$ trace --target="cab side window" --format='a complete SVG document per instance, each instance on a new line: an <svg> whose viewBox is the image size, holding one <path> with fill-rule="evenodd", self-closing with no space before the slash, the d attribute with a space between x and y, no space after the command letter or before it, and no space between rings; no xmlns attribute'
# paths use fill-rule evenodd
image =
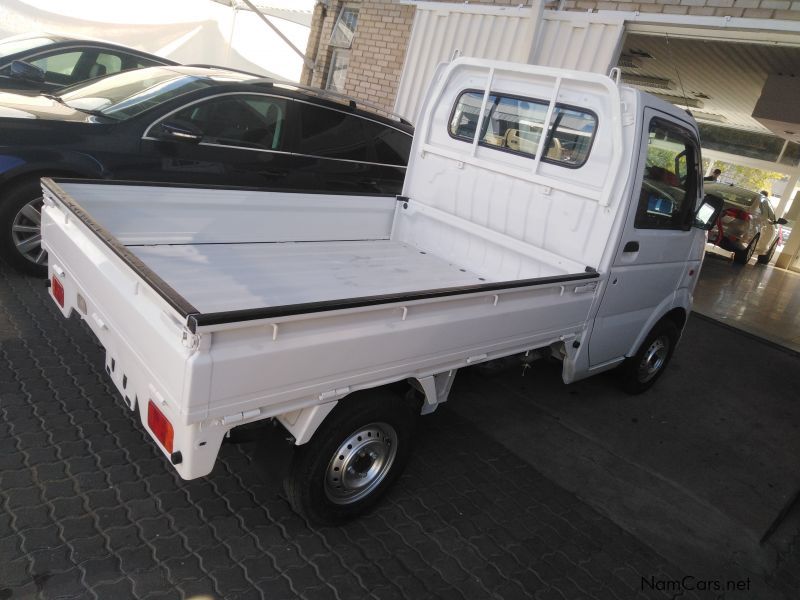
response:
<svg viewBox="0 0 800 600"><path fill-rule="evenodd" d="M639 200L634 226L640 229L661 229L686 230L690 229L697 188L697 149L693 135L676 125L660 119L653 119L650 125L647 149L647 154Z"/></svg>

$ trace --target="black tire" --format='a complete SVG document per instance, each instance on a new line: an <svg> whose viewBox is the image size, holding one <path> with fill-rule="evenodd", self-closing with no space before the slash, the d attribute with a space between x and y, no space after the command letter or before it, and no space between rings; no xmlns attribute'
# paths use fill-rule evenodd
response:
<svg viewBox="0 0 800 600"><path fill-rule="evenodd" d="M752 257L759 239L759 237L757 234L746 248L742 250L738 250L734 252L734 262L741 265L747 264Z"/></svg>
<svg viewBox="0 0 800 600"><path fill-rule="evenodd" d="M676 345L679 338L679 328L671 321L666 319L657 323L646 337L636 354L624 361L619 370L620 382L625 392L632 394L639 394L652 387L661 376L671 360Z"/></svg>
<svg viewBox="0 0 800 600"><path fill-rule="evenodd" d="M767 253L763 255L759 255L757 259L757 263L762 264L768 264L772 259L779 239L776 239L771 246Z"/></svg>
<svg viewBox="0 0 800 600"><path fill-rule="evenodd" d="M32 275L45 276L47 272L47 254L42 251L39 242L42 235L34 230L40 227L40 220L38 223L36 216L41 211L42 193L39 178L22 181L4 192L0 198L0 251L5 260L18 270Z"/></svg>
<svg viewBox="0 0 800 600"><path fill-rule="evenodd" d="M332 525L344 522L361 515L375 504L402 472L409 458L415 427L420 407L419 403L407 400L384 389L355 393L340 401L309 442L295 449L288 476L284 479L284 487L292 509L314 523Z"/></svg>

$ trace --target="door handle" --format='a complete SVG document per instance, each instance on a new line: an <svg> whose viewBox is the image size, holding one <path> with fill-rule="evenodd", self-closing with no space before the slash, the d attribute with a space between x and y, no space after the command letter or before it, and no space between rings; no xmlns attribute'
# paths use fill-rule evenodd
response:
<svg viewBox="0 0 800 600"><path fill-rule="evenodd" d="M637 241L630 241L625 244L625 245L623 249L623 252L627 253L638 252L639 250L639 242Z"/></svg>

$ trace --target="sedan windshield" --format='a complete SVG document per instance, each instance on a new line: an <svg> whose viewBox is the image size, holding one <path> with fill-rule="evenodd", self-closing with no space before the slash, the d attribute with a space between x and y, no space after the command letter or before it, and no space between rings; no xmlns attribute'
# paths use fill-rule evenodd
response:
<svg viewBox="0 0 800 600"><path fill-rule="evenodd" d="M80 84L62 91L59 95L61 101L72 108L118 120L125 120L174 98L196 90L206 88L223 79L238 81L252 77L230 72L210 72L206 69L182 68L180 71L162 67L154 67L121 73L86 84Z"/></svg>
<svg viewBox="0 0 800 600"><path fill-rule="evenodd" d="M46 37L33 37L21 38L15 37L0 41L0 59L18 53L52 44L55 41Z"/></svg>

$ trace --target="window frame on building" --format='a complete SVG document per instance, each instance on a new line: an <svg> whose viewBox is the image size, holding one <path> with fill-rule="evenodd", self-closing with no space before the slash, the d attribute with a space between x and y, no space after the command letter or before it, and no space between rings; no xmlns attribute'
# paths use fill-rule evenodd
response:
<svg viewBox="0 0 800 600"><path fill-rule="evenodd" d="M350 51L356 32L359 16L359 7L351 4L344 4L340 9L331 31L329 42L331 53L326 80L325 88L339 93L344 93L350 58Z"/></svg>

